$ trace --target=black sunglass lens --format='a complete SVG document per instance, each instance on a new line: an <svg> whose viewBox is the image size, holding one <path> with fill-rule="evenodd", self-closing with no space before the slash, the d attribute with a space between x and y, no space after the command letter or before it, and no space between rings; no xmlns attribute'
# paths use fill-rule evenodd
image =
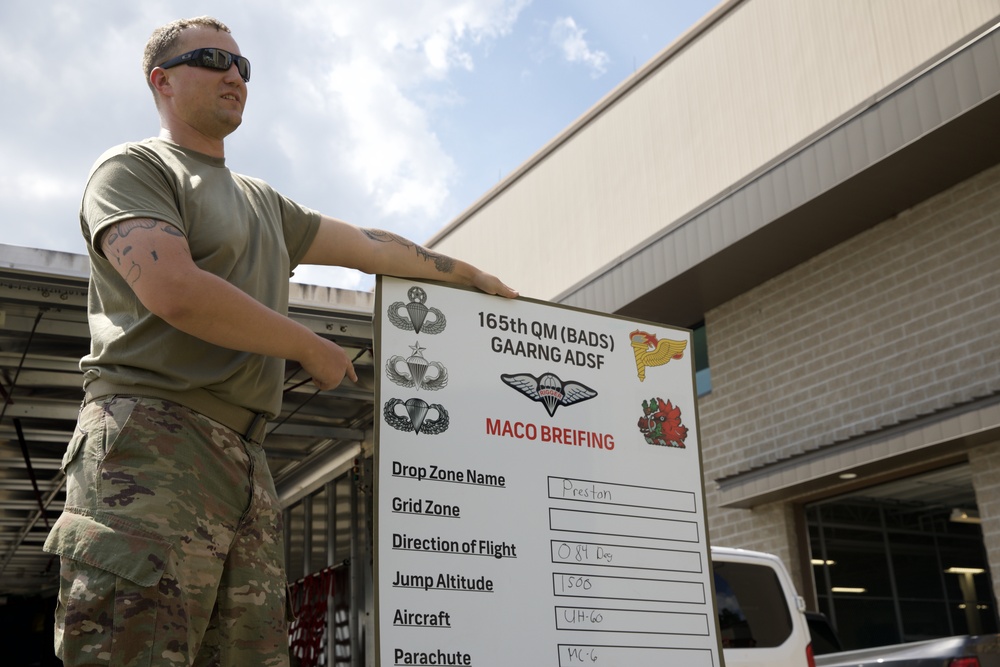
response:
<svg viewBox="0 0 1000 667"><path fill-rule="evenodd" d="M211 63L207 66L222 70L228 70L235 61L240 76L247 82L250 76L250 63L246 58L218 49L211 48L206 50L211 52ZM207 63L210 59L207 55L203 58Z"/></svg>
<svg viewBox="0 0 1000 667"><path fill-rule="evenodd" d="M219 70L228 70L232 63L232 57L228 52L218 49L212 48L208 48L203 51L203 55L202 59L204 64L209 67Z"/></svg>

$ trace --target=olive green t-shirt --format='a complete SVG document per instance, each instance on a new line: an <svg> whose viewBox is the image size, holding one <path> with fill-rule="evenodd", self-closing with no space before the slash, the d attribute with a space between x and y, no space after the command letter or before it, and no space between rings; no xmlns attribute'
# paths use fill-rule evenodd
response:
<svg viewBox="0 0 1000 667"><path fill-rule="evenodd" d="M223 159L197 153L159 138L114 147L99 158L91 173L81 205L81 225L90 253L89 321L92 340L90 353L81 360L85 387L98 378L117 385L175 392L203 389L227 402L274 418L280 411L284 360L219 347L177 330L146 309L98 247L99 235L111 224L134 218L149 218L171 224L186 237L196 266L222 278L271 309L287 315L289 278L317 234L320 215L282 196L263 181L231 172Z"/></svg>

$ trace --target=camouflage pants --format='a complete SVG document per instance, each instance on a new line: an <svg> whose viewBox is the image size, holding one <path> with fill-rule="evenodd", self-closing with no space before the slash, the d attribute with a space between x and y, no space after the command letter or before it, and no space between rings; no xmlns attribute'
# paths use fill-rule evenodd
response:
<svg viewBox="0 0 1000 667"><path fill-rule="evenodd" d="M46 550L61 555L61 583L56 614L56 651L67 666L97 665L128 666L150 665L283 666L289 665L281 513L263 450L227 428L182 406L155 398L113 397L85 405L63 462L67 477L67 503L46 544Z"/></svg>

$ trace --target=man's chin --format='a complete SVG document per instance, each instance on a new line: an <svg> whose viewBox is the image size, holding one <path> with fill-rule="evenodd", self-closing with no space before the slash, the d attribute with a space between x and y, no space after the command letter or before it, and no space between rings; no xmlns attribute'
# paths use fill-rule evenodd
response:
<svg viewBox="0 0 1000 667"><path fill-rule="evenodd" d="M218 124L218 130L221 138L227 136L236 130L242 123L242 114L231 114L221 118Z"/></svg>

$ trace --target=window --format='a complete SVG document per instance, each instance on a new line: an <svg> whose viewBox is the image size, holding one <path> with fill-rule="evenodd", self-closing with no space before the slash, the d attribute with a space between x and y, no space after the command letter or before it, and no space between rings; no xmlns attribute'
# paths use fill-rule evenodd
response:
<svg viewBox="0 0 1000 667"><path fill-rule="evenodd" d="M805 507L819 608L833 623L846 650L962 634L994 633L998 626L992 586L980 525L955 520L954 512L961 508L974 515L975 496L967 463L859 491Z"/></svg>
<svg viewBox="0 0 1000 667"><path fill-rule="evenodd" d="M706 329L704 320L693 328L693 333L692 337L696 376L696 392L699 397L707 394L711 392L711 377L709 365L708 348Z"/></svg>
<svg viewBox="0 0 1000 667"><path fill-rule="evenodd" d="M768 567L755 564L713 561L717 606L722 646L726 648L768 648L780 646L792 633L792 622L781 585L774 571Z"/></svg>

